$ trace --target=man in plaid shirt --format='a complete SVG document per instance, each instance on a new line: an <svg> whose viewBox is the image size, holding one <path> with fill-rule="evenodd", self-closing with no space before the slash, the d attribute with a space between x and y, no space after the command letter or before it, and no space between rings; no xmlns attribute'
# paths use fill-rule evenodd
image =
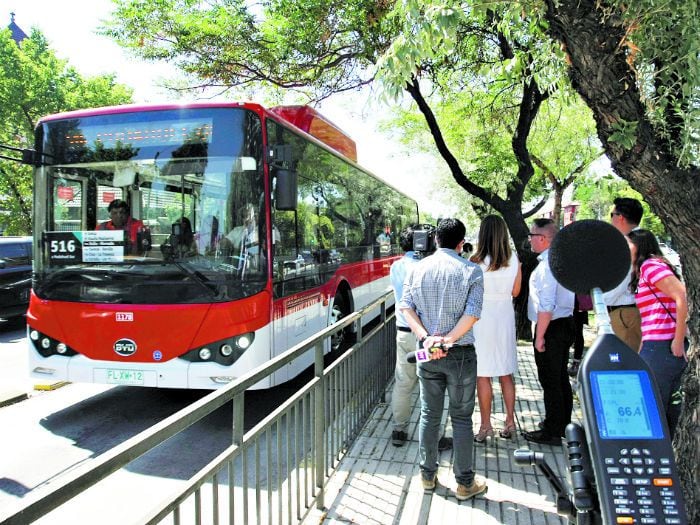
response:
<svg viewBox="0 0 700 525"><path fill-rule="evenodd" d="M483 296L483 275L479 266L460 257L466 230L461 220L451 218L440 221L436 230L437 252L418 263L406 279L399 308L422 347L432 351L430 360L418 363L417 375L419 379L421 408L419 433L420 467L424 491L432 492L438 484L436 479L439 430L446 389L449 396L449 408L453 426L454 472L457 483L456 496L458 500L465 500L485 492L487 488L485 480L474 474L472 449L473 435L472 417L475 401L476 373L476 357L472 327L481 315Z"/></svg>

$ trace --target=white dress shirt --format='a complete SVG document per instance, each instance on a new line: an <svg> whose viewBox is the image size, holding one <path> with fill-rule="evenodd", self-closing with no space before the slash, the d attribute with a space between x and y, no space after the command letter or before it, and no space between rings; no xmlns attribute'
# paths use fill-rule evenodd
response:
<svg viewBox="0 0 700 525"><path fill-rule="evenodd" d="M635 294L629 290L629 286L632 276L632 268L631 266L625 278L614 288L604 293L603 298L606 305L607 306L635 305Z"/></svg>
<svg viewBox="0 0 700 525"><path fill-rule="evenodd" d="M539 263L530 276L529 285L528 318L531 322L537 322L537 312L552 312L552 320L572 316L574 305L574 293L566 289L557 282L550 269L548 258L549 248L538 256Z"/></svg>

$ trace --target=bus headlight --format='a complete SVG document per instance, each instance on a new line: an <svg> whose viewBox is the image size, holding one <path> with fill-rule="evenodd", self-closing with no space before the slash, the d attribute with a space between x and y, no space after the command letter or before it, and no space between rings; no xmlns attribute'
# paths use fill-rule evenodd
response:
<svg viewBox="0 0 700 525"><path fill-rule="evenodd" d="M214 362L221 365L229 366L236 362L253 343L255 338L255 332L250 332L208 343L194 348L192 348L178 358L191 362Z"/></svg>
<svg viewBox="0 0 700 525"><path fill-rule="evenodd" d="M251 345L252 341L252 339L249 334L246 334L239 336L236 341L237 346L241 349L245 350Z"/></svg>
<svg viewBox="0 0 700 525"><path fill-rule="evenodd" d="M34 329L29 329L28 338L32 343L35 350L43 357L47 358L58 354L64 357L76 356L77 352L66 344L40 332Z"/></svg>

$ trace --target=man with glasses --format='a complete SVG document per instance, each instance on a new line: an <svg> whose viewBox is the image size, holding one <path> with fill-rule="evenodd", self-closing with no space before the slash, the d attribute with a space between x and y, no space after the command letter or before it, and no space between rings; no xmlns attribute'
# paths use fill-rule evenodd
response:
<svg viewBox="0 0 700 525"><path fill-rule="evenodd" d="M626 344L635 351L639 352L641 341L641 321L639 312L636 306L634 293L628 289L632 275L632 266L625 278L616 288L604 293L604 300L610 314L611 326L615 334ZM612 225L626 237L633 230L637 229L643 216L643 209L641 203L635 198L619 197L614 200L614 206L610 216Z"/></svg>
<svg viewBox="0 0 700 525"><path fill-rule="evenodd" d="M529 284L528 317L535 325L533 341L538 378L542 387L545 407L545 418L537 431L525 432L524 436L527 440L541 444L560 445L566 426L570 423L573 404L573 395L567 372L569 350L574 340L574 323L573 319L574 293L566 289L557 282L552 273L549 265L548 254L551 244L558 231L556 224L550 219L535 219L528 236L532 251L538 254L538 265L531 274Z"/></svg>

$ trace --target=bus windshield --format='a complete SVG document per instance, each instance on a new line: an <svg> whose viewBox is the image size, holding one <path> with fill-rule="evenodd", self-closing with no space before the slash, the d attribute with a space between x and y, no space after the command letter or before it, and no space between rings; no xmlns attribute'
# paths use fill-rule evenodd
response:
<svg viewBox="0 0 700 525"><path fill-rule="evenodd" d="M262 127L257 113L241 108L199 108L102 114L42 122L38 132L42 163L35 176L35 231L42 232L35 264L35 292L42 299L98 303L161 304L225 302L261 292L267 282L265 205L263 178Z"/></svg>

